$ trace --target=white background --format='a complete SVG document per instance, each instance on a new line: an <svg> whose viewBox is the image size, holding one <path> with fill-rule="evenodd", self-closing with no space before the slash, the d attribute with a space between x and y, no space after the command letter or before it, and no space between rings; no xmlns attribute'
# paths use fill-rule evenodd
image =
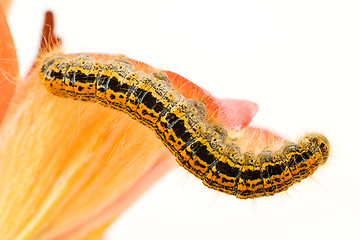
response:
<svg viewBox="0 0 360 240"><path fill-rule="evenodd" d="M63 39L66 52L98 52L121 53L154 66L176 72L205 88L218 97L239 98L251 100L259 104L260 110L253 120L253 124L271 129L293 140L309 131L319 131L329 137L332 148L330 160L314 174L313 179L308 179L294 186L284 194L256 200L241 200L208 189L198 180L180 168L169 173L148 191L122 215L107 233L105 240L124 239L314 239L359 239L359 179L360 175L359 140L359 127L360 31L360 8L357 1L308 0L298 1L285 0L213 1L149 1L143 0L123 1L15 0L8 20L16 43L22 73L25 73L37 51L44 13L48 8L55 13L57 34Z"/></svg>

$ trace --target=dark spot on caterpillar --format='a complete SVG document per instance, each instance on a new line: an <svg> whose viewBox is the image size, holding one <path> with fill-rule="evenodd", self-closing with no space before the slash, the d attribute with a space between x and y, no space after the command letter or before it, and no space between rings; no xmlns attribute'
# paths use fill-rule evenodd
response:
<svg viewBox="0 0 360 240"><path fill-rule="evenodd" d="M241 179L242 178L245 180L251 180L260 179L260 174L261 174L259 170L252 171L250 170L246 170L248 171L244 171L241 175Z"/></svg>
<svg viewBox="0 0 360 240"><path fill-rule="evenodd" d="M61 72L57 72L53 70L54 71L51 71L49 75L50 75L51 78L59 79L63 79L63 74Z"/></svg>
<svg viewBox="0 0 360 240"><path fill-rule="evenodd" d="M277 163L279 164L271 165L266 167L265 172L268 173L268 177L271 177L275 175L280 175L282 172L283 166L282 168L282 163Z"/></svg>
<svg viewBox="0 0 360 240"><path fill-rule="evenodd" d="M216 160L216 159L213 154L208 151L206 146L204 145L203 145L199 147L195 154L201 159L205 162L210 165L212 163Z"/></svg>
<svg viewBox="0 0 360 240"><path fill-rule="evenodd" d="M128 84L124 83L120 84L117 88L115 88L115 90L111 89L115 92L122 93L122 94L126 94L130 87ZM116 89L117 91L115 91Z"/></svg>
<svg viewBox="0 0 360 240"><path fill-rule="evenodd" d="M119 92L120 90L120 85L119 81L116 78L112 77L114 78L110 78L109 83L108 85L111 90L115 92Z"/></svg>
<svg viewBox="0 0 360 240"><path fill-rule="evenodd" d="M147 108L152 109L155 105L157 103L157 99L150 93L149 93L145 95L142 100L141 103L145 105Z"/></svg>
<svg viewBox="0 0 360 240"><path fill-rule="evenodd" d="M94 75L90 76L85 74L80 71L76 71L76 82L84 83L84 84L92 82L94 82L95 78ZM93 80L92 78L93 76Z"/></svg>
<svg viewBox="0 0 360 240"><path fill-rule="evenodd" d="M161 102L157 102L155 106L153 106L153 110L156 112L159 112L159 114L164 110L164 106Z"/></svg>
<svg viewBox="0 0 360 240"><path fill-rule="evenodd" d="M235 177L239 174L239 170L230 166L226 163L222 162L217 162L216 167L217 171L226 175L230 177L237 178Z"/></svg>
<svg viewBox="0 0 360 240"><path fill-rule="evenodd" d="M172 129L178 138L181 138L182 141L185 142L189 141L191 137L191 135L187 130L184 125L184 121L183 120L179 120L175 122L175 123L172 127Z"/></svg>

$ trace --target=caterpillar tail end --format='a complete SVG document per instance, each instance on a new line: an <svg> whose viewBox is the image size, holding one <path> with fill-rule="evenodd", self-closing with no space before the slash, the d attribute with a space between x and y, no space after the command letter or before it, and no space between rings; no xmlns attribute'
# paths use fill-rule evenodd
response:
<svg viewBox="0 0 360 240"><path fill-rule="evenodd" d="M322 134L316 132L312 132L305 135L304 139L309 139L309 141L315 143L319 148L322 154L322 158L320 159L319 160L319 165L320 165L324 164L327 160L329 156L330 148L330 144L328 139Z"/></svg>

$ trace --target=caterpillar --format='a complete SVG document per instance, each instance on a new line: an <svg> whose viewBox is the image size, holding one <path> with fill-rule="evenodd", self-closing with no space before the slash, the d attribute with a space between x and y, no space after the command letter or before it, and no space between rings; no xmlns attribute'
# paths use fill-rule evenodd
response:
<svg viewBox="0 0 360 240"><path fill-rule="evenodd" d="M150 128L155 132L157 136L175 156L178 164L201 180L208 187L237 197L241 199L269 196L287 189L295 183L300 181L310 175L321 165L325 163L328 157L330 148L328 139L321 134L311 133L304 136L298 143L286 142L274 152L266 149L257 154L249 151L241 153L239 146L229 137L227 129L219 123L213 123L207 119L207 109L204 103L200 101L186 98L172 87L171 82L165 72L160 71L149 73L136 71L132 63L124 57L109 61L95 60L91 56L83 55L70 59L60 54L54 54L45 58L39 74L43 85L54 95L77 100L95 102L123 112Z"/></svg>

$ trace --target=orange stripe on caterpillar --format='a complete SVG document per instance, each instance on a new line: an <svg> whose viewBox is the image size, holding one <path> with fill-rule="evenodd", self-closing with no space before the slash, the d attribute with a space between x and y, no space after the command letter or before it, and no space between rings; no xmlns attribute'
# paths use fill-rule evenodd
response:
<svg viewBox="0 0 360 240"><path fill-rule="evenodd" d="M120 58L108 61L97 60L85 55L69 59L57 53L44 59L40 74L40 78L49 91L57 96L71 98L78 100L97 102L103 105L126 113L133 118L152 129L169 150L175 155L178 163L187 170L203 181L205 185L216 190L237 196L239 198L252 198L271 195L285 190L295 183L310 175L322 164L327 160L330 148L328 140L322 135L314 133L307 135L296 144L287 142L276 151L272 151L265 149L256 155L251 152L241 153L240 148L229 135L227 130L222 124L214 122L208 108L211 102L205 104L201 101L188 98L176 90L168 77L172 72L153 71L152 67L146 68L146 72L135 70L132 59Z"/></svg>

